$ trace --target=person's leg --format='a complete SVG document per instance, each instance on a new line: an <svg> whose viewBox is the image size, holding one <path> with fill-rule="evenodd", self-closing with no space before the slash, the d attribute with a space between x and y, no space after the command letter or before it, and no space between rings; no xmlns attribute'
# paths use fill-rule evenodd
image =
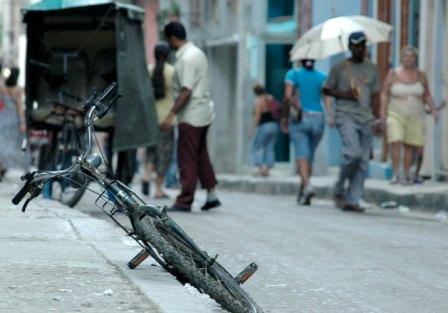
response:
<svg viewBox="0 0 448 313"><path fill-rule="evenodd" d="M360 155L361 159L353 173L353 175L349 177L349 185L346 200L347 204L355 206L358 206L359 202L362 197L364 189L364 184L371 152L373 135L372 130L370 125L359 125L358 133L360 148L359 146Z"/></svg>
<svg viewBox="0 0 448 313"><path fill-rule="evenodd" d="M404 139L405 141L407 119L404 117L391 111L387 115L387 138L390 149L390 152L393 170L393 176L391 182L393 184L397 184L400 180L400 165L402 156L401 155Z"/></svg>
<svg viewBox="0 0 448 313"><path fill-rule="evenodd" d="M159 143L157 146L157 156L156 171L157 175L155 181L155 191L154 198L164 198L168 196L163 192L162 186L164 179L170 165L173 152L174 140L174 130L169 131L162 131L160 134L160 138Z"/></svg>
<svg viewBox="0 0 448 313"><path fill-rule="evenodd" d="M304 194L306 189L309 185L310 165L309 167L310 149L310 138L311 130L308 119L308 116L304 116L299 123L291 123L295 126L294 133L295 131L294 138L291 133L291 139L294 143L295 149L296 166L300 179L300 186L298 195L297 200L299 204L304 204Z"/></svg>
<svg viewBox="0 0 448 313"><path fill-rule="evenodd" d="M254 138L252 144L252 154L254 162L254 164L258 171L257 174L260 175L263 173L262 165L263 163L263 151L262 140L263 136L261 126L260 126L256 129Z"/></svg>
<svg viewBox="0 0 448 313"><path fill-rule="evenodd" d="M312 173L312 168L314 159L314 155L318 145L323 135L325 124L325 120L324 115L319 115L311 115L307 117L309 125L307 135L308 133L308 154L301 163L303 167L303 173L304 191L303 204L309 205L313 196L316 194L310 182L311 177Z"/></svg>
<svg viewBox="0 0 448 313"><path fill-rule="evenodd" d="M181 193L178 196L176 200L175 207L190 210L194 197L198 175L198 150L200 143L200 128L194 127L185 123L181 123L179 126L178 153L178 164L180 172Z"/></svg>
<svg viewBox="0 0 448 313"><path fill-rule="evenodd" d="M412 116L408 118L408 122L406 125L406 133L404 142L409 148L413 152L409 151L407 152L412 155L407 157L411 158L409 166L410 167L415 163L415 176L408 172L407 179L404 184L410 184L414 182L420 183L423 181L420 176L420 169L422 164L423 158L423 150L425 139L425 124L424 119L420 116Z"/></svg>
<svg viewBox="0 0 448 313"><path fill-rule="evenodd" d="M356 123L350 118L341 118L337 123L337 127L342 139L342 152L343 156L338 180L335 186L335 198L339 201L344 199L345 193L345 181L353 176L359 165L362 153L361 148L360 137L358 132Z"/></svg>
<svg viewBox="0 0 448 313"><path fill-rule="evenodd" d="M155 149L154 147L149 147L145 150L144 171L142 179L142 194L147 196L148 194L149 196L150 188L150 183L151 175L154 171Z"/></svg>
<svg viewBox="0 0 448 313"><path fill-rule="evenodd" d="M207 196L205 204L200 208L203 210L208 210L220 206L221 204L216 194L215 189L217 182L214 169L209 157L207 143L207 135L209 126L201 128L201 139L200 144L198 150L198 169L199 179L202 188L207 190Z"/></svg>
<svg viewBox="0 0 448 313"><path fill-rule="evenodd" d="M392 184L395 184L399 182L400 164L401 154L402 142L396 141L397 142L392 142L390 145L390 149L393 172L393 177L391 181Z"/></svg>
<svg viewBox="0 0 448 313"><path fill-rule="evenodd" d="M420 172L423 161L424 146L418 146L420 147L415 147L414 154L416 164L416 168L414 180L415 183L422 183L423 181L422 177L420 176Z"/></svg>
<svg viewBox="0 0 448 313"><path fill-rule="evenodd" d="M412 163L414 150L414 146L412 146L408 144L404 144L404 149L403 164L404 184L407 185L411 184L412 182L409 171Z"/></svg>
<svg viewBox="0 0 448 313"><path fill-rule="evenodd" d="M303 187L304 188L310 185L310 163L308 159L299 159L297 160L298 164L298 170L301 181L301 183Z"/></svg>
<svg viewBox="0 0 448 313"><path fill-rule="evenodd" d="M177 127L175 128L173 132L174 133L173 148L173 152L171 157L171 161L166 174L165 181L165 187L170 188L175 187L179 184L178 173L178 164L177 166L178 154L177 144L178 132Z"/></svg>
<svg viewBox="0 0 448 313"><path fill-rule="evenodd" d="M267 133L265 145L265 165L266 167L265 172L265 176L269 176L269 170L274 166L275 160L275 146L277 139L279 128L278 124L274 122L266 124L268 128Z"/></svg>

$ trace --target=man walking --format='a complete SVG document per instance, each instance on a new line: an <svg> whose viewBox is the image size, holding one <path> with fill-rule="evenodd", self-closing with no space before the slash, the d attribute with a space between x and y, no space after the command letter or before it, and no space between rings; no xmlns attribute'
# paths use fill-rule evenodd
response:
<svg viewBox="0 0 448 313"><path fill-rule="evenodd" d="M176 52L175 72L173 86L176 99L173 107L168 115L161 125L161 129L170 129L173 125L174 116L178 117L179 128L178 149L178 162L180 173L181 191L170 211L191 211L198 178L203 188L207 190L207 199L201 210L208 210L222 205L215 194L215 187L217 183L213 167L210 161L207 149L207 131L215 116L213 105L208 89L208 64L205 54L192 43L187 41L185 28L180 22L172 22L165 26L164 33L169 44Z"/></svg>
<svg viewBox="0 0 448 313"><path fill-rule="evenodd" d="M308 59L301 60L302 66L300 69L292 69L287 72L285 79L285 84L283 104L284 108L284 115L281 121L282 132L289 133L294 149L297 169L301 178L301 184L298 195L298 203L304 205L311 205L311 200L315 193L313 188L310 183L310 179L315 151L323 135L325 126L325 116L329 125L332 126L333 122L333 115L328 95L324 97L326 116L324 113L324 109L321 102L322 95L321 91L326 75L314 68L314 60ZM295 90L298 100L292 111L297 113L289 118L290 109L289 108Z"/></svg>
<svg viewBox="0 0 448 313"><path fill-rule="evenodd" d="M349 48L352 54L351 58L341 61L333 66L323 89L323 93L336 98L335 115L335 122L342 139L342 147L343 159L338 180L335 187L335 205L344 210L350 211L363 212L363 208L358 205L363 193L365 178L371 151L374 119L372 109L378 107L380 86L378 71L376 66L365 59L366 47L366 35L362 32L354 32L349 37ZM348 188L345 188L345 183L348 179Z"/></svg>

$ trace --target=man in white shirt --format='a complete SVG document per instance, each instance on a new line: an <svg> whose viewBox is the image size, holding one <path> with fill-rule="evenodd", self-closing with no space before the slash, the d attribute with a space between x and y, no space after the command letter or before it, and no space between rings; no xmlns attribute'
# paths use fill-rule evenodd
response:
<svg viewBox="0 0 448 313"><path fill-rule="evenodd" d="M201 183L202 188L207 190L207 199L201 210L208 210L222 205L215 194L216 181L214 170L208 155L206 138L208 129L215 117L214 108L208 89L208 61L203 51L187 40L184 26L178 22L172 22L165 26L164 33L169 44L176 52L175 74L173 84L173 88L176 100L174 105L166 119L161 124L161 129L170 129L177 114L179 126L178 153L178 161L182 190L175 203L169 210L176 211L191 211L197 180Z"/></svg>

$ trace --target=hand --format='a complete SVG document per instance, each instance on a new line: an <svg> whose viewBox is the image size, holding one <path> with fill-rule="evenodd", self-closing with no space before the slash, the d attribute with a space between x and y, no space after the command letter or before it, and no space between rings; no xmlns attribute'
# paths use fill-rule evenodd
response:
<svg viewBox="0 0 448 313"><path fill-rule="evenodd" d="M437 121L438 117L437 111L436 110L432 110L431 112L432 118L433 116L434 121Z"/></svg>
<svg viewBox="0 0 448 313"><path fill-rule="evenodd" d="M375 120L373 124L373 129L374 135L379 136L380 136L385 133L386 123L385 119L381 118L379 118Z"/></svg>
<svg viewBox="0 0 448 313"><path fill-rule="evenodd" d="M344 97L349 100L355 100L357 101L359 97L359 94L357 90L352 88L345 92L344 93Z"/></svg>
<svg viewBox="0 0 448 313"><path fill-rule="evenodd" d="M289 123L288 118L282 118L280 122L280 126L283 133L287 134L289 131Z"/></svg>
<svg viewBox="0 0 448 313"><path fill-rule="evenodd" d="M168 131L173 127L174 115L175 114L170 113L164 120L161 124L160 127L162 131Z"/></svg>
<svg viewBox="0 0 448 313"><path fill-rule="evenodd" d="M19 128L21 133L24 134L26 133L26 123L24 122L20 122Z"/></svg>

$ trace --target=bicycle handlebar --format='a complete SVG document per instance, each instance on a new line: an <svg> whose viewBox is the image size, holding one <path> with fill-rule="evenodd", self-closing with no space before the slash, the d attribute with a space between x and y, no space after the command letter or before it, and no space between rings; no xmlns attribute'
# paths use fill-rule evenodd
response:
<svg viewBox="0 0 448 313"><path fill-rule="evenodd" d="M84 160L90 152L92 143L93 121L95 117L100 118L106 114L112 103L120 97L117 93L118 85L114 82L102 91L98 97L96 92L89 97L84 106L84 110L87 111L84 122L87 130L87 143L85 151L80 156L81 160ZM74 164L63 170L55 171L29 172L22 177L21 179L26 181L24 185L14 197L11 202L15 205L19 204L29 192L31 195L24 204L22 211L24 212L29 202L40 194L41 190L37 185L39 182L56 177L65 176L77 172L80 168L79 164ZM112 94L115 94L114 98L106 104L105 102Z"/></svg>
<svg viewBox="0 0 448 313"><path fill-rule="evenodd" d="M116 92L118 88L118 86L116 82L113 82L98 96L97 101L103 102L106 99L112 94Z"/></svg>
<svg viewBox="0 0 448 313"><path fill-rule="evenodd" d="M20 190L14 197L12 200L12 202L14 205L18 205L26 195L28 193L29 189L29 182L27 181L23 187Z"/></svg>

